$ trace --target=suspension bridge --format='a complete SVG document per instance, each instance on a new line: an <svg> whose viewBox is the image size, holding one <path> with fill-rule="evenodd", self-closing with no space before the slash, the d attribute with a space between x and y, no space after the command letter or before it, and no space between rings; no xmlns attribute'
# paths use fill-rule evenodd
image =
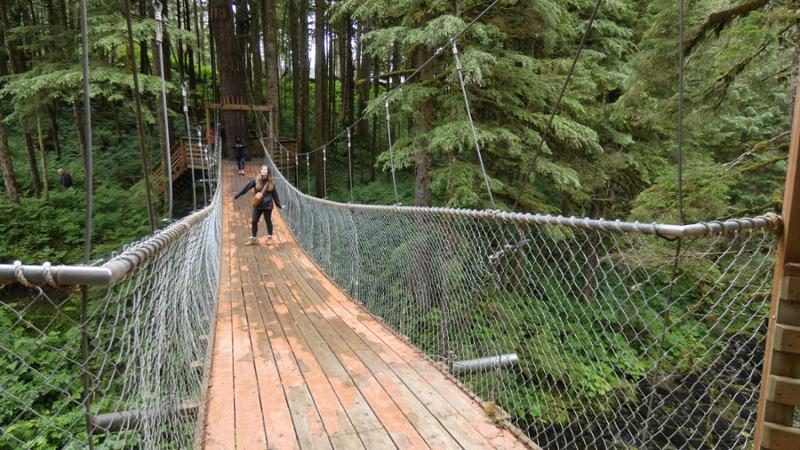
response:
<svg viewBox="0 0 800 450"><path fill-rule="evenodd" d="M800 394L800 230L800 102L795 107L783 213L691 224L657 224L498 211L340 203L303 194L280 169L299 171L299 157L328 150L326 145L302 154L285 149L270 128L275 119L265 120L260 146L285 208L276 214L275 242L244 247L250 204L231 198L244 182L222 159L218 128L215 143L194 139L186 116L187 139L169 159L165 189L185 173L201 175L205 194L199 207L189 215L99 261L89 262L90 231L84 265L0 264L0 448L88 448L530 448L587 449L634 448L717 448L800 449L800 425L794 420ZM456 41L463 29L416 71L451 47L479 162L483 161L461 74ZM90 125L85 7L82 3L86 127ZM87 186L91 186L91 138L87 150ZM391 90L383 104L389 124ZM87 226L91 230L91 192L89 188ZM332 140L347 136L349 160L349 127ZM391 139L388 135L390 164L394 173ZM220 126L207 114L207 127ZM253 176L260 160L246 169ZM218 109L236 107L222 101Z"/></svg>

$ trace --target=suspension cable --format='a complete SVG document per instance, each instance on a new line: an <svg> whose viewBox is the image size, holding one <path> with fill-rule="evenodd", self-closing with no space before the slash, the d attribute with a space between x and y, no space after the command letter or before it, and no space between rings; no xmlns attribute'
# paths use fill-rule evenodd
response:
<svg viewBox="0 0 800 450"><path fill-rule="evenodd" d="M596 0L595 4L586 29L583 35L567 75L563 84L557 100L552 109L545 129L541 136L532 160L524 176L517 196L511 209L516 210L532 171L542 150L543 146L550 131L556 114L559 109L567 88L572 77L582 51L592 30L594 21L599 10L602 0Z"/></svg>
<svg viewBox="0 0 800 450"><path fill-rule="evenodd" d="M167 159L166 163L167 169L166 181L168 193L168 207L167 220L172 220L173 212L172 172L169 126L167 104L166 87L163 51L162 43L163 39L163 26L166 18L162 15L162 4L157 0L153 1L155 21L155 39L158 50L159 60L161 91L165 140L164 144L166 148Z"/></svg>
<svg viewBox="0 0 800 450"><path fill-rule="evenodd" d="M466 90L464 80L457 44L456 40L452 40L452 50L453 54L459 81L464 100L466 114L468 119L481 170L492 209L496 209L496 207L487 173L484 164L480 145L475 124L474 123Z"/></svg>
<svg viewBox="0 0 800 450"><path fill-rule="evenodd" d="M385 114L386 118L387 130L388 145L390 161L390 166L392 182L396 204L400 204L397 188L395 172L395 168L393 154L393 147L391 131L390 113L389 106L389 97L384 97Z"/></svg>
<svg viewBox="0 0 800 450"><path fill-rule="evenodd" d="M685 71L685 0L678 0L679 10L679 74L677 124L676 138L677 142L677 188L678 218L680 226L685 224L685 218L683 200L683 157L682 153L684 137L683 129L684 115ZM659 338L659 345L660 357L656 361L650 383L654 391L661 382L660 375L662 362L665 358L667 353L666 344L666 336L671 326L670 311L675 298L674 290L679 275L680 263L683 245L683 238L678 237L676 242L670 282L662 315L663 326ZM649 437L649 424L652 418L654 395L649 400L647 406L647 413L643 431L645 438Z"/></svg>
<svg viewBox="0 0 800 450"><path fill-rule="evenodd" d="M677 195L679 214L679 225L685 225L685 219L683 190L683 156L684 134L683 126L684 122L685 73L685 0L679 0L679 84L678 107L677 134Z"/></svg>
<svg viewBox="0 0 800 450"><path fill-rule="evenodd" d="M202 184L204 199L204 206L208 206L208 198L206 186L207 180L207 176L206 168L208 163L207 159L207 151L205 147L202 143L202 129L200 125L197 125L196 128L198 148L200 149L203 164L201 167Z"/></svg>
<svg viewBox="0 0 800 450"><path fill-rule="evenodd" d="M86 190L86 218L84 230L84 241L83 254L84 264L90 264L91 255L93 220L93 156L90 93L89 51L88 38L88 16L86 0L79 0L82 56L84 118ZM87 431L89 449L93 450L91 410L92 395L90 389L88 334L88 289L85 285L81 287L81 347L82 359L81 370L83 389L81 394Z"/></svg>
<svg viewBox="0 0 800 450"><path fill-rule="evenodd" d="M327 147L323 145L323 171L322 175L323 181L323 198L327 198L327 179L326 175L327 169Z"/></svg>
<svg viewBox="0 0 800 450"><path fill-rule="evenodd" d="M181 92L183 104L183 112L187 131L188 147L188 153L190 166L192 185L192 193L193 211L197 210L196 195L194 159L191 136L191 130L188 111L189 109L187 99L187 92L186 83L181 83Z"/></svg>
<svg viewBox="0 0 800 450"><path fill-rule="evenodd" d="M351 131L349 127L347 129L347 139L348 161L348 173L350 196L350 200L351 204L354 200L353 195L353 182L352 159L352 152Z"/></svg>

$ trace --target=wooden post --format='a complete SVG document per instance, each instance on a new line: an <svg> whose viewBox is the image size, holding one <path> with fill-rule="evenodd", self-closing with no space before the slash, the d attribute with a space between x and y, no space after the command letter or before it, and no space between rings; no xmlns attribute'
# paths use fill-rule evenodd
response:
<svg viewBox="0 0 800 450"><path fill-rule="evenodd" d="M800 449L800 429L793 427L793 418L796 406L800 405L800 175L797 168L800 163L800 95L796 95L793 116L789 159L782 212L783 222L783 232L776 259L765 354L753 448L757 449ZM800 83L796 92L800 94Z"/></svg>

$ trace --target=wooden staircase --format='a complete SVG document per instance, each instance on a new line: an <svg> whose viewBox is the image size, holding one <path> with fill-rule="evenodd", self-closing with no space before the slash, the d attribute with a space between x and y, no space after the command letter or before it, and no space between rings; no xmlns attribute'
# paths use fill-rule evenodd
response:
<svg viewBox="0 0 800 450"><path fill-rule="evenodd" d="M181 137L177 143L172 147L171 156L171 168L172 182L174 182L194 167L194 171L208 170L209 168L203 156L202 147L198 143L197 139L191 139L191 146L188 137ZM159 163L152 172L153 185L158 193L164 192L166 183L163 172L162 163Z"/></svg>
<svg viewBox="0 0 800 450"><path fill-rule="evenodd" d="M800 449L800 432L795 423L796 408L800 405L800 264L786 264L781 284L772 351L772 362L767 377L766 413L764 419L761 449L780 450Z"/></svg>

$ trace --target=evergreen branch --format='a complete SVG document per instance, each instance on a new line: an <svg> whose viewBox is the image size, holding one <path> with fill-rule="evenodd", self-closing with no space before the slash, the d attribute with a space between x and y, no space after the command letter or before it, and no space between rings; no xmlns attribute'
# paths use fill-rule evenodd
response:
<svg viewBox="0 0 800 450"><path fill-rule="evenodd" d="M758 142L750 149L742 154L734 160L724 164L723 167L727 169L731 169L740 164L744 161L744 159L756 152L762 152L775 142L787 137L791 134L791 131L785 131L767 140Z"/></svg>
<svg viewBox="0 0 800 450"><path fill-rule="evenodd" d="M706 35L712 32L719 34L732 21L737 18L744 17L768 4L770 0L751 0L744 3L722 10L711 13L698 31L685 41L685 49L687 53L691 53L691 50L700 42L705 39Z"/></svg>

